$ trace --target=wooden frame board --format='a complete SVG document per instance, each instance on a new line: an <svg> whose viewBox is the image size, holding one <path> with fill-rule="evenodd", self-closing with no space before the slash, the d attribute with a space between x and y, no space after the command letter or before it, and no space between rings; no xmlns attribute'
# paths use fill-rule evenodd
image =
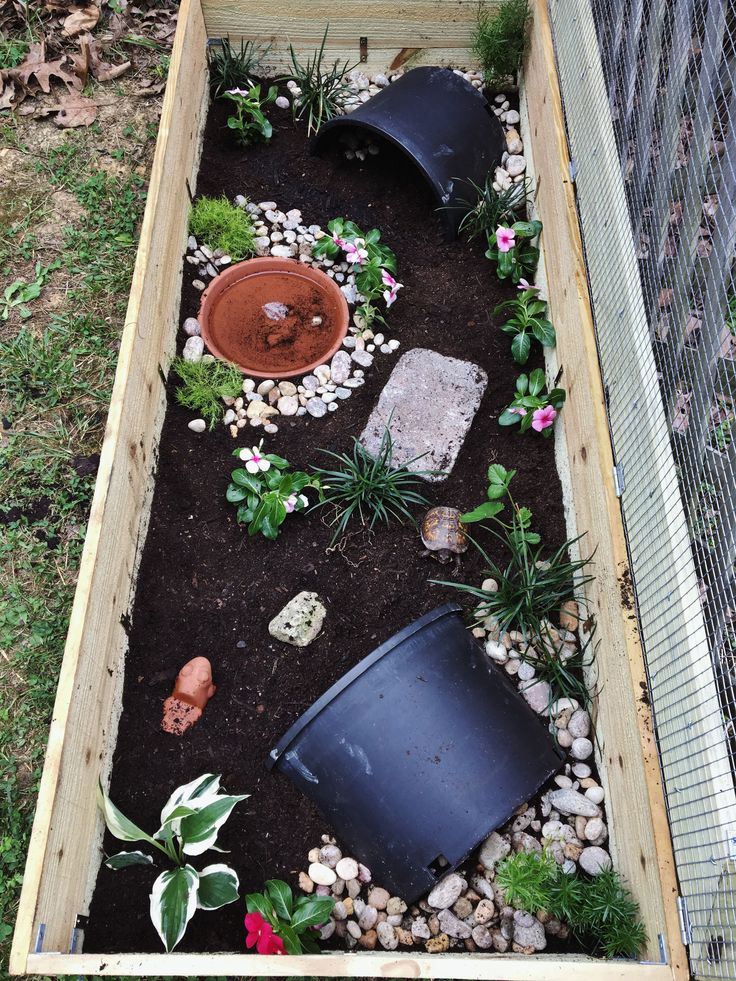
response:
<svg viewBox="0 0 736 981"><path fill-rule="evenodd" d="M605 961L573 955L424 954L348 953L283 958L235 953L94 955L79 953L78 915L85 915L99 865L102 824L94 803L98 774L105 779L115 741L119 694L127 643L124 624L132 602L137 565L146 531L155 451L167 398L163 381L174 349L190 187L194 188L207 96L205 41L224 26L252 30L251 6L240 0L183 0L105 441L60 680L11 957L11 973L48 975L211 976L275 975L458 978L518 981L541 979L679 979L688 976L676 922L674 872L648 711L635 697L643 669L636 627L617 601L606 606L605 597L618 596L617 578L625 569L626 555L618 505L606 476L611 457L574 199L567 180L567 150L545 0L538 0L523 97L528 106L538 183L537 206L545 224L544 240L551 315L557 325L559 354L569 368L564 432L572 476L572 494L579 527L589 529L601 586L589 597L599 616L600 661L607 684L598 715L603 748L601 760L618 863L639 901L649 936L648 963ZM467 0L397 3L402 10L432 8L438 16L468 14ZM364 0L361 17L379 19L386 2ZM292 13L318 19L320 5L293 4ZM432 35L437 53L444 34Z"/></svg>

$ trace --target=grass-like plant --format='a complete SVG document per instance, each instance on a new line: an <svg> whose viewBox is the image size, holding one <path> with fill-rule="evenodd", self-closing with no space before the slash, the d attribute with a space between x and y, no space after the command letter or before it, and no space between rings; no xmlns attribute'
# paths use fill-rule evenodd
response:
<svg viewBox="0 0 736 981"><path fill-rule="evenodd" d="M255 235L253 222L249 213L243 209L233 204L223 195L219 198L201 197L193 204L189 222L190 231L200 243L205 243L211 250L221 250L235 260L245 259L256 254Z"/></svg>
<svg viewBox="0 0 736 981"><path fill-rule="evenodd" d="M317 131L324 122L340 114L340 106L339 101L346 88L344 77L353 68L347 60L341 64L337 59L330 65L324 64L324 52L329 26L325 30L319 49L310 56L304 64L300 62L292 45L290 45L291 74L301 92L293 97L292 108L294 118L299 120L306 118L308 136Z"/></svg>
<svg viewBox="0 0 736 981"><path fill-rule="evenodd" d="M196 412L208 422L211 431L221 419L223 412L223 397L237 397L241 392L243 376L239 369L225 362L218 360L193 362L178 358L172 363L172 368L181 383L176 389L175 396L178 403Z"/></svg>
<svg viewBox="0 0 736 981"><path fill-rule="evenodd" d="M495 85L515 76L521 66L528 33L530 10L529 0L504 0L491 11L483 3L479 7L477 20L472 39L473 52L482 65L485 80L488 85Z"/></svg>
<svg viewBox="0 0 736 981"><path fill-rule="evenodd" d="M469 180L474 192L473 200L462 199L459 203L468 209L460 223L459 231L468 235L469 239L491 235L501 225L510 225L514 223L518 214L524 214L532 193L532 180L527 177L517 184L513 184L507 189L496 191L493 186L494 172L490 170L482 187Z"/></svg>
<svg viewBox="0 0 736 981"><path fill-rule="evenodd" d="M232 47L229 36L222 39L220 45L210 45L207 49L207 56L210 79L210 90L213 98L219 97L226 91L233 88L250 87L253 76L258 74L261 62L271 46L264 47L253 41L241 40L239 50Z"/></svg>
<svg viewBox="0 0 736 981"><path fill-rule="evenodd" d="M576 935L599 950L607 957L636 957L646 941L646 932L639 919L638 905L622 882L618 873L611 869L605 870L592 877L565 873L549 854L519 852L502 861L497 868L496 880L511 905L535 914L541 909L567 923Z"/></svg>
<svg viewBox="0 0 736 981"><path fill-rule="evenodd" d="M388 523L393 517L401 523L415 520L409 509L410 505L425 505L430 502L417 490L420 480L417 473L409 469L423 454L399 466L393 466L393 442L388 425L384 431L377 456L372 456L355 437L352 454L338 454L328 450L320 451L336 460L339 466L334 469L312 468L322 484L322 499L317 506L332 505L336 511L336 528L332 540L333 544L344 533L351 520L357 516L361 524L372 530L378 521Z"/></svg>

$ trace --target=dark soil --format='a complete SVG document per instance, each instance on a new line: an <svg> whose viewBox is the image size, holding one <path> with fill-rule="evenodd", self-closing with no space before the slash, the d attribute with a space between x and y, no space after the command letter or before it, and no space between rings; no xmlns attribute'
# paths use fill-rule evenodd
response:
<svg viewBox="0 0 736 981"><path fill-rule="evenodd" d="M224 428L197 436L186 427L192 415L171 400L163 431L151 520L138 581L111 795L125 813L146 829L156 830L161 807L175 787L204 772L221 772L227 791L252 795L237 807L218 839L240 877L241 895L261 888L265 879L281 876L296 885L296 873L305 867L307 852L328 829L315 808L283 777L264 768L267 754L287 728L336 680L383 641L427 611L459 596L454 590L428 583L430 577L447 578L452 570L421 556L422 547L416 527L393 525L370 534L356 528L334 549L325 513L289 516L276 543L246 536L225 498L234 447L255 443L259 432L250 429L237 444ZM403 290L390 314L388 335L401 339L399 354L419 346L478 363L489 375L488 389L450 478L425 488L431 502L467 509L485 499L486 469L493 460L518 470L513 487L516 499L534 510L534 526L551 547L565 539L562 499L551 440L498 426L496 419L510 399L518 371L493 306L514 294L513 286L499 283L480 242L442 244L434 203L418 171L388 150L360 165L335 155L312 157L302 128L293 129L288 113L275 111L274 141L244 151L234 146L225 127L227 109L216 104L210 114L197 192L277 201L280 209L300 208L306 225L344 215L365 229L376 226L397 256ZM85 938L86 951L160 951L161 944L149 920L148 897L158 867L100 872ZM397 357L378 354L364 386L334 412L319 420L306 417L279 420L280 431L265 444L301 470L324 461L317 448L347 451L362 430ZM200 722L181 739L160 732L162 705L183 662L196 655L210 657L218 690ZM292 596L304 589L317 591L329 609L322 635L306 650L285 646L268 636L268 622ZM211 914L196 913L179 948L183 951L243 950L242 901ZM483 576L481 558L471 549L462 558L460 580L478 585ZM196 315L199 299L186 268L180 318ZM106 853L131 847L106 836ZM527 368L543 364L539 350ZM197 864L220 860L213 852Z"/></svg>

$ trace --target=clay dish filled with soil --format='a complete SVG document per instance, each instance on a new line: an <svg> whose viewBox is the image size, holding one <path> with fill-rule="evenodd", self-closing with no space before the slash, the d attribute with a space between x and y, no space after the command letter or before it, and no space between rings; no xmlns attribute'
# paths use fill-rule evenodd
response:
<svg viewBox="0 0 736 981"><path fill-rule="evenodd" d="M347 332L349 317L348 305L338 285L324 273L291 259L264 257L249 260L233 265L217 276L203 293L199 313L201 332L208 349L218 357L237 365L247 375L265 378L285 378L307 374L317 366L329 360L340 347Z"/></svg>

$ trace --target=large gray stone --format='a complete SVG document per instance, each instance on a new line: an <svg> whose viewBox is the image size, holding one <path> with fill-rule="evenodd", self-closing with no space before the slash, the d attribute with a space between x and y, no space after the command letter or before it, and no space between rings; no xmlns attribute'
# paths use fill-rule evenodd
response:
<svg viewBox="0 0 736 981"><path fill-rule="evenodd" d="M452 469L485 391L488 377L480 367L472 363L445 356L430 350L418 348L405 353L397 363L383 390L360 439L369 453L377 455L385 428L391 418L391 432L394 444L393 464L404 465L420 455L410 468L414 471L446 471L437 475L423 475L424 479L434 482L442 481Z"/></svg>

